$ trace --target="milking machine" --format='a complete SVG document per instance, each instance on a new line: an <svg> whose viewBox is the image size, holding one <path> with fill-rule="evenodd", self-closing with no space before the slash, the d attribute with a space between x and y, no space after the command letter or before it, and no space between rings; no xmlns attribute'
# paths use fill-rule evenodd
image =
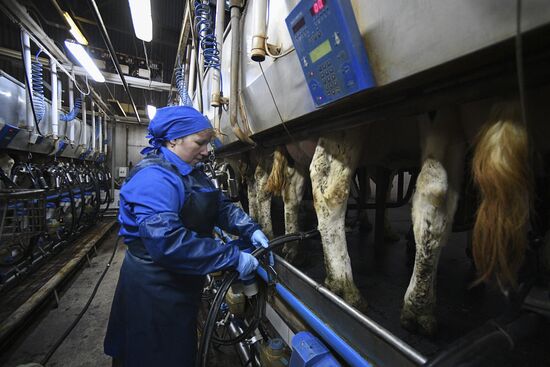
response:
<svg viewBox="0 0 550 367"><path fill-rule="evenodd" d="M0 289L17 278L27 273L38 264L62 248L68 245L84 230L95 224L110 202L109 183L110 175L105 167L63 162L52 162L45 164L24 162L14 166L11 177L2 174L5 188L1 190L1 232L2 240L0 244Z"/></svg>
<svg viewBox="0 0 550 367"><path fill-rule="evenodd" d="M0 111L0 157L3 163L0 172L0 290L15 284L16 280L30 273L54 254L73 243L78 236L96 223L111 201L110 184L112 177L105 163L106 147L102 133L95 141L91 132L95 127L95 110L101 107L92 107L92 121L86 122L86 100L92 98L83 94L75 99L73 93L74 75L69 74L69 113L61 110L62 86L61 75L52 72L50 85L61 88L52 88L49 101L44 95L46 83L43 79L42 64L38 56L45 53L50 59L50 70L55 70L56 65L66 72L63 66L34 38L36 45L31 44L29 34L25 31L21 31L21 57L26 67L24 84L0 70L0 87L2 107ZM31 49L34 45L39 49L31 61ZM95 148L99 139L99 149ZM99 124L108 122L99 120ZM80 112L83 120L78 118Z"/></svg>

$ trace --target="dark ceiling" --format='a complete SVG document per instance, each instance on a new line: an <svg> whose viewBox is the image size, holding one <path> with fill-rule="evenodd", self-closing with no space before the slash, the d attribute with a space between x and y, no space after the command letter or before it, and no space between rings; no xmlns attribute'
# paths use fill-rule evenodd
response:
<svg viewBox="0 0 550 367"><path fill-rule="evenodd" d="M177 1L169 0L152 0L153 36L153 41L146 44L148 57L151 62L161 63L163 70L162 81L170 84L177 49L180 30L184 13L184 0ZM140 58L145 57L142 41L135 37L129 7L127 0L95 0L97 4L115 50L118 53ZM27 7L31 15L51 38L55 40L59 48L66 51L63 45L64 40L72 37L63 18L56 9L53 1L41 0L32 0L21 3ZM82 0L56 0L60 8L71 15L89 42L90 46L106 50L107 48L103 41L88 1ZM168 92L154 92L142 89L130 88L133 97L140 110L144 109L144 105L152 103L158 106L165 106L168 101ZM19 40L17 27L2 15L2 30L4 34L1 46L19 50ZM129 100L122 86L110 84L103 85L96 83L95 88L102 96L105 101L114 97L122 103L128 103ZM10 41L6 38L15 38L15 41ZM11 28L6 34L6 27Z"/></svg>

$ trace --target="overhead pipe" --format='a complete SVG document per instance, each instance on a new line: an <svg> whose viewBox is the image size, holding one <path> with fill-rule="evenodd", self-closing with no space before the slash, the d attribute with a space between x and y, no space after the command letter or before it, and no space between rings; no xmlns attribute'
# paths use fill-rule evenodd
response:
<svg viewBox="0 0 550 367"><path fill-rule="evenodd" d="M29 34L23 30L22 31L23 42L24 64L25 72L28 77L28 82L25 86L27 89L27 84L30 89L26 94L26 118L27 130L32 133L34 130L34 119L31 102L32 103L30 99L32 94L32 85L31 56L30 41Z"/></svg>
<svg viewBox="0 0 550 367"><path fill-rule="evenodd" d="M222 59L223 39L225 19L225 0L217 0L216 5L216 11L215 34L216 41L219 54L220 70L213 68L211 76L212 80L212 84L211 107L220 107L221 103L221 67Z"/></svg>
<svg viewBox="0 0 550 367"><path fill-rule="evenodd" d="M266 41L266 22L267 4L267 0L255 0L253 3L253 32L251 48L251 60L258 62L264 62L266 53L265 47Z"/></svg>
<svg viewBox="0 0 550 367"><path fill-rule="evenodd" d="M189 76L188 93L192 101L193 101L195 95L194 91L195 87L196 69L196 48L191 45L190 44L191 49L190 68L189 72Z"/></svg>
<svg viewBox="0 0 550 367"><path fill-rule="evenodd" d="M103 152L103 145L102 141L103 133L103 123L102 114L100 113L98 113L98 130L99 128L98 134L98 138L97 136L98 142L98 150L100 154Z"/></svg>
<svg viewBox="0 0 550 367"><path fill-rule="evenodd" d="M141 123L138 111L135 103L130 91L124 75L121 68L117 58L115 50L112 44L106 28L96 3L95 0L88 0L88 2L93 11L92 12L97 23L102 37L106 46L107 46L111 59L123 84L123 87L126 92L128 96L138 122Z"/></svg>
<svg viewBox="0 0 550 367"><path fill-rule="evenodd" d="M91 119L92 117L91 126L92 148L92 150L95 154L96 148L96 132L95 105L93 100L92 99L91 108Z"/></svg>
<svg viewBox="0 0 550 367"><path fill-rule="evenodd" d="M239 87L239 74L240 52L240 45L241 41L240 32L240 28L241 10L242 4L241 0L231 0L230 4L231 22L230 20L232 34L231 41L230 91L229 107L230 115L230 123L233 131L238 139L245 143L252 145L256 145L241 129L238 122Z"/></svg>
<svg viewBox="0 0 550 367"><path fill-rule="evenodd" d="M70 78L69 77L68 84L68 91L69 107L69 111L73 111L74 107L74 84ZM70 122L66 122L66 125L70 123L69 130L69 135L70 145L74 145L75 123L76 120L74 120Z"/></svg>
<svg viewBox="0 0 550 367"><path fill-rule="evenodd" d="M81 128L80 137L79 145L83 145L85 148L87 145L87 119L86 100L86 96L82 94L81 96L82 98L82 119Z"/></svg>
<svg viewBox="0 0 550 367"><path fill-rule="evenodd" d="M53 139L58 139L58 120L59 116L58 107L58 102L59 98L58 91L57 66L57 64L54 59L50 59L51 86L51 127L52 131Z"/></svg>

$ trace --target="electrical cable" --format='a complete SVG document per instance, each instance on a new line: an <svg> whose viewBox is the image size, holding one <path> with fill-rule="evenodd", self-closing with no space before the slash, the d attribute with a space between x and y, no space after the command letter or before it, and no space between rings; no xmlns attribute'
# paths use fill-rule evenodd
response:
<svg viewBox="0 0 550 367"><path fill-rule="evenodd" d="M275 98L265 74L262 66L260 62L258 62L258 64L261 70L262 75L265 81L270 94L279 117L281 121L281 123L287 134L291 139L294 143L296 141L288 129L284 120L283 119L277 104Z"/></svg>
<svg viewBox="0 0 550 367"><path fill-rule="evenodd" d="M93 291L84 307L77 317L65 331L57 340L45 356L40 363L43 366L45 366L56 351L61 345L81 319L89 307L96 294L98 289L106 274L109 269L117 251L120 238L121 237L117 237L113 251L109 260L103 272L97 282L93 290Z"/></svg>

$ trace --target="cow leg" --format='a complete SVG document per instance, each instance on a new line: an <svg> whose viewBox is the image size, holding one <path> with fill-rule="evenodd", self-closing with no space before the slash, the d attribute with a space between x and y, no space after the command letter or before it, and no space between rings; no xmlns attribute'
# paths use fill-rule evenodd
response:
<svg viewBox="0 0 550 367"><path fill-rule="evenodd" d="M353 279L350 259L348 254L345 233L345 216L350 184L360 153L356 132L354 136L341 132L333 135L330 139L325 137L320 138L311 163L310 170L315 207L318 219L318 228L321 234L323 247L326 272L325 284L334 292L343 297L346 302L356 307L366 305L354 283Z"/></svg>
<svg viewBox="0 0 550 367"><path fill-rule="evenodd" d="M423 163L421 171L418 177L416 190L413 200L412 214L414 235L416 242L416 253L413 273L405 295L403 308L401 314L401 323L404 328L418 332L425 335L433 335L437 329L437 323L434 315L436 300L435 290L437 269L441 248L446 242L451 229L457 203L463 163L464 143L456 129L458 125L456 110L446 110L438 113L434 122L423 122L428 125L426 142L423 147Z"/></svg>
<svg viewBox="0 0 550 367"><path fill-rule="evenodd" d="M287 166L286 170L287 182L282 194L284 205L285 231L286 234L299 232L298 216L300 204L303 199L305 178L304 173L298 168ZM292 242L284 245L283 249L283 253L288 261L292 262L296 257L299 251L297 244L298 243Z"/></svg>
<svg viewBox="0 0 550 367"><path fill-rule="evenodd" d="M262 161L256 168L254 176L256 185L257 211L257 220L268 238L273 238L273 234L271 218L271 194L266 189L269 170L266 169L266 162Z"/></svg>

